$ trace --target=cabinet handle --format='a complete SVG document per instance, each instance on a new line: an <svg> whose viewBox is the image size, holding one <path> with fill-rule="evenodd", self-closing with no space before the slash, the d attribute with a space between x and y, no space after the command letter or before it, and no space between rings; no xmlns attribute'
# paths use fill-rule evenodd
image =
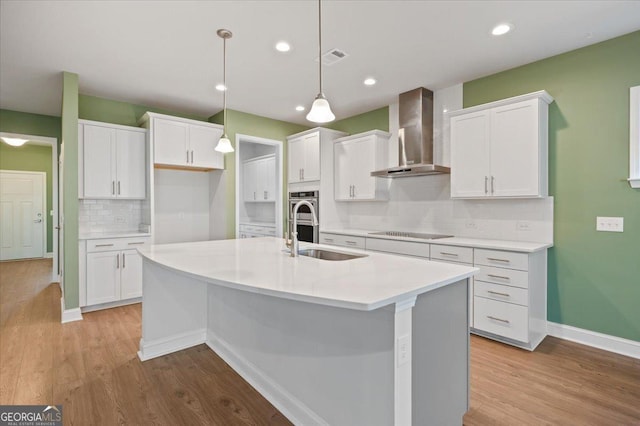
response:
<svg viewBox="0 0 640 426"><path fill-rule="evenodd" d="M494 180L495 180L494 176L491 176L491 194L494 194Z"/></svg>
<svg viewBox="0 0 640 426"><path fill-rule="evenodd" d="M505 323L505 324L509 324L511 322L508 320L499 318L491 316L487 316L489 319Z"/></svg>
<svg viewBox="0 0 640 426"><path fill-rule="evenodd" d="M455 253L445 252L440 252L441 255L447 256L451 256L458 257L459 255Z"/></svg>
<svg viewBox="0 0 640 426"><path fill-rule="evenodd" d="M510 280L510 277L506 276L502 276L491 274L487 274L488 277L497 278L499 279Z"/></svg>
<svg viewBox="0 0 640 426"><path fill-rule="evenodd" d="M487 290L487 293L493 294L506 297L510 297L510 294L505 293L497 292L491 290Z"/></svg>
<svg viewBox="0 0 640 426"><path fill-rule="evenodd" d="M186 162L188 165L189 161L189 150L186 150Z"/></svg>
<svg viewBox="0 0 640 426"><path fill-rule="evenodd" d="M334 242L334 239L330 238L324 238L324 241L327 242Z"/></svg>
<svg viewBox="0 0 640 426"><path fill-rule="evenodd" d="M128 245L141 245L145 244L145 242L129 242Z"/></svg>
<svg viewBox="0 0 640 426"><path fill-rule="evenodd" d="M254 191L254 195L253 196L254 200L256 200L256 191Z"/></svg>
<svg viewBox="0 0 640 426"><path fill-rule="evenodd" d="M121 268L120 267L119 254L116 254L117 264L117 269Z"/></svg>
<svg viewBox="0 0 640 426"><path fill-rule="evenodd" d="M485 187L485 194L488 194L488 176L485 176L484 189Z"/></svg>
<svg viewBox="0 0 640 426"><path fill-rule="evenodd" d="M117 194L120 195L121 191L120 181L118 181L117 186Z"/></svg>
<svg viewBox="0 0 640 426"><path fill-rule="evenodd" d="M115 244L99 244L95 245L95 247L110 247L114 245Z"/></svg>
<svg viewBox="0 0 640 426"><path fill-rule="evenodd" d="M508 263L510 263L511 262L507 259L494 258L488 257L487 260L492 261Z"/></svg>
<svg viewBox="0 0 640 426"><path fill-rule="evenodd" d="M126 266L126 255L124 252L122 255L122 264L123 270Z"/></svg>
<svg viewBox="0 0 640 426"><path fill-rule="evenodd" d="M112 195L115 195L115 181L112 181Z"/></svg>
<svg viewBox="0 0 640 426"><path fill-rule="evenodd" d="M351 245L355 245L358 243L354 241L351 241L347 240L346 242L345 240L346 244Z"/></svg>
<svg viewBox="0 0 640 426"><path fill-rule="evenodd" d="M195 151L191 150L191 164L195 163L194 162L194 152Z"/></svg>
<svg viewBox="0 0 640 426"><path fill-rule="evenodd" d="M353 198L357 197L356 196L356 187L357 186L353 185Z"/></svg>

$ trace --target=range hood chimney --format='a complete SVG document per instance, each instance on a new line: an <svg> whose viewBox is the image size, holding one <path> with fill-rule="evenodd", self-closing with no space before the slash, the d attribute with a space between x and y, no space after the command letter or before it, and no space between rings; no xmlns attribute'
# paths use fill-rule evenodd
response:
<svg viewBox="0 0 640 426"><path fill-rule="evenodd" d="M371 172L371 176L388 178L405 177L450 173L450 167L434 165L433 132L433 92L425 88L419 88L399 94L399 129L398 133L399 143L399 166L387 169Z"/></svg>

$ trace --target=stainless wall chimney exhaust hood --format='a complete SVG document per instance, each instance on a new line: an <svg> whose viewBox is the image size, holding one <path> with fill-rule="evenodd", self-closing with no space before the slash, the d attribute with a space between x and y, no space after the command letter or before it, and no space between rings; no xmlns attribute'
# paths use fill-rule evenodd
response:
<svg viewBox="0 0 640 426"><path fill-rule="evenodd" d="M433 92L425 88L418 88L399 95L399 166L371 172L371 176L389 178L419 176L450 173L450 168L434 164L433 135Z"/></svg>

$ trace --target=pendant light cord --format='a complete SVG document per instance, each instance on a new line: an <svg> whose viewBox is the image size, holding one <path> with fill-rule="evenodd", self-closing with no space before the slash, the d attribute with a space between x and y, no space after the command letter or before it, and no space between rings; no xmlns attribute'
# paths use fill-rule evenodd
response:
<svg viewBox="0 0 640 426"><path fill-rule="evenodd" d="M223 98L223 132L226 137L227 109L227 96L226 73L226 42L227 38L225 36L223 39L223 83L224 87Z"/></svg>
<svg viewBox="0 0 640 426"><path fill-rule="evenodd" d="M319 25L318 29L319 37L319 54L318 58L319 64L319 82L320 94L323 94L322 79L322 23L321 0L318 0L318 7Z"/></svg>

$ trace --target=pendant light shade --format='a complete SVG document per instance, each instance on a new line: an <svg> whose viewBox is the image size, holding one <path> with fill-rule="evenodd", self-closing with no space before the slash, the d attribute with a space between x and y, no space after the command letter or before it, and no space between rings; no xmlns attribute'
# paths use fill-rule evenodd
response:
<svg viewBox="0 0 640 426"><path fill-rule="evenodd" d="M223 95L223 134L215 148L216 151L223 153L233 152L234 149L226 133L227 117L227 112L226 101L228 89L226 82L226 40L232 37L232 33L228 30L224 29L217 30L217 35L223 39L223 84L224 88Z"/></svg>
<svg viewBox="0 0 640 426"><path fill-rule="evenodd" d="M2 140L9 145L17 147L19 147L25 144L28 140L19 138L2 137Z"/></svg>
<svg viewBox="0 0 640 426"><path fill-rule="evenodd" d="M318 0L319 36L318 38L319 42L318 56L319 68L319 93L316 97L309 112L306 117L309 121L317 123L326 123L335 120L335 116L331 110L329 103L324 94L322 88L322 23L321 19L322 15L321 10L321 0Z"/></svg>

